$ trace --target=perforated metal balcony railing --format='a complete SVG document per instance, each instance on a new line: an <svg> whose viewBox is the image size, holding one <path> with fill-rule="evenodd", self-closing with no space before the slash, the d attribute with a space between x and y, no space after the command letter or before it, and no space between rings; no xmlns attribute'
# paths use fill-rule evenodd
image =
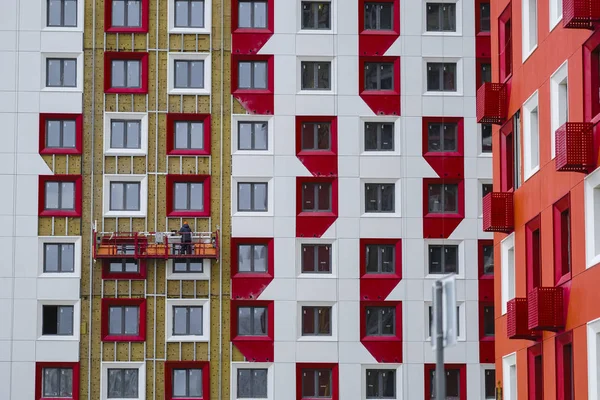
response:
<svg viewBox="0 0 600 400"><path fill-rule="evenodd" d="M594 163L593 124L580 122L567 122L556 130L555 134L556 166L556 170L563 172L580 172L587 173L595 167Z"/></svg>
<svg viewBox="0 0 600 400"><path fill-rule="evenodd" d="M528 328L528 302L526 298L513 298L507 302L507 337L510 339L516 339L535 340L540 334Z"/></svg>
<svg viewBox="0 0 600 400"><path fill-rule="evenodd" d="M561 287L538 287L530 291L527 296L528 318L528 329L535 330L557 331L564 327L565 323L564 318L563 293L564 289Z"/></svg>
<svg viewBox="0 0 600 400"><path fill-rule="evenodd" d="M498 232L509 233L514 230L514 215L513 192L492 192L483 197L483 230L487 232Z"/></svg>
<svg viewBox="0 0 600 400"><path fill-rule="evenodd" d="M563 10L563 27L573 29L594 29L596 24L600 23L600 1L596 0L562 0Z"/></svg>
<svg viewBox="0 0 600 400"><path fill-rule="evenodd" d="M496 83L486 82L477 90L476 105L476 110L477 122L483 124L502 124L506 121L508 108L508 92L506 84L502 83Z"/></svg>

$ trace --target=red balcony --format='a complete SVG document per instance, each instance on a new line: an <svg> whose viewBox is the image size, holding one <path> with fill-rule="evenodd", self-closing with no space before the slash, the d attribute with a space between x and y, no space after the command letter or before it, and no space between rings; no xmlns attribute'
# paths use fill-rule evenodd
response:
<svg viewBox="0 0 600 400"><path fill-rule="evenodd" d="M587 123L567 122L556 130L555 137L556 159L556 170L564 172L581 172L586 173L595 168L593 157L594 152L593 145L593 123Z"/></svg>
<svg viewBox="0 0 600 400"><path fill-rule="evenodd" d="M491 192L483 198L483 230L486 232L498 232L509 233L514 230L514 217L513 192Z"/></svg>
<svg viewBox="0 0 600 400"><path fill-rule="evenodd" d="M517 339L534 340L538 337L538 333L528 328L528 303L526 298L515 298L507 302L507 337L510 339Z"/></svg>
<svg viewBox="0 0 600 400"><path fill-rule="evenodd" d="M495 83L485 82L477 91L477 101L476 106L477 122L483 124L503 124L505 121L507 116L508 102L508 93L506 84L502 83Z"/></svg>
<svg viewBox="0 0 600 400"><path fill-rule="evenodd" d="M176 232L98 232L94 232L95 240L94 259L119 258L148 259L169 259L184 258L217 259L219 252L219 232L193 232L191 243L182 243L182 236Z"/></svg>
<svg viewBox="0 0 600 400"><path fill-rule="evenodd" d="M537 287L528 293L527 297L528 315L528 328L532 330L538 330L557 331L564 327L563 300L563 287Z"/></svg>
<svg viewBox="0 0 600 400"><path fill-rule="evenodd" d="M600 22L600 2L597 0L563 0L563 28L580 29L594 29L594 24Z"/></svg>

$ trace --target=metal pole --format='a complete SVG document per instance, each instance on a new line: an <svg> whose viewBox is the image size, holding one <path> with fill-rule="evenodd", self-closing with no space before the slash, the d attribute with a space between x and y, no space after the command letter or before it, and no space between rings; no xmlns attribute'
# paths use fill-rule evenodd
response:
<svg viewBox="0 0 600 400"><path fill-rule="evenodd" d="M435 281L435 315L434 317L436 321L436 361L435 386L436 400L446 400L445 376L444 363L444 348L443 339L444 335L443 328L443 307L442 302L443 287L441 281Z"/></svg>

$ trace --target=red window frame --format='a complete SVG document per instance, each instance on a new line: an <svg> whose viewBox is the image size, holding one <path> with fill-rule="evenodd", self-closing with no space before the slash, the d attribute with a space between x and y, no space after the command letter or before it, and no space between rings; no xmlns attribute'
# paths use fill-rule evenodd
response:
<svg viewBox="0 0 600 400"><path fill-rule="evenodd" d="M422 133L423 155L426 156L444 157L453 156L464 156L464 118L460 117L422 117ZM453 152L430 152L428 149L428 128L431 123L457 123L457 150Z"/></svg>
<svg viewBox="0 0 600 400"><path fill-rule="evenodd" d="M539 343L532 346L527 349L527 371L529 400L543 400L544 398L543 394L544 390L543 361L542 344Z"/></svg>
<svg viewBox="0 0 600 400"><path fill-rule="evenodd" d="M423 178L423 216L429 218L464 218L465 212L465 197L464 180L460 179L451 179L429 178ZM457 213L429 213L429 185L433 184L454 184L458 185L458 196Z"/></svg>
<svg viewBox="0 0 600 400"><path fill-rule="evenodd" d="M541 226L541 221L540 214L527 223L525 227L526 239L526 249L527 293L531 292L534 289L542 286L542 261L541 256L542 244L541 237L542 233Z"/></svg>
<svg viewBox="0 0 600 400"><path fill-rule="evenodd" d="M231 307L230 321L231 325L231 339L237 342L243 341L246 342L258 342L265 341L270 342L274 341L274 328L275 324L274 313L274 301L256 300L231 300ZM267 307L267 334L263 336L238 336L238 307Z"/></svg>
<svg viewBox="0 0 600 400"><path fill-rule="evenodd" d="M487 307L494 307L494 302L485 302L479 301L479 333L480 341L495 341L495 334L490 336L485 335L485 323L484 325L485 309ZM495 324L495 315L493 315L494 321ZM495 308L494 311L495 314Z"/></svg>
<svg viewBox="0 0 600 400"><path fill-rule="evenodd" d="M600 51L600 30L596 30L583 45L583 66L584 88L584 115L585 121L597 123L600 119L600 74L597 72L600 71L600 59L597 57L593 57L595 49Z"/></svg>
<svg viewBox="0 0 600 400"><path fill-rule="evenodd" d="M400 75L400 57L390 56L359 56L359 86L358 90L360 95L381 95L385 96L394 95L400 95L401 88ZM370 62L381 63L393 63L393 86L394 86L392 90L365 90L365 64Z"/></svg>
<svg viewBox="0 0 600 400"><path fill-rule="evenodd" d="M556 400L573 400L574 386L574 365L573 338L573 332L570 331L555 337L556 351L556 380L557 384L556 389ZM567 347L570 346L571 352L570 354L571 360L565 360L565 347Z"/></svg>
<svg viewBox="0 0 600 400"><path fill-rule="evenodd" d="M393 34L400 35L400 0L359 0L358 9L358 31L360 35L388 35ZM365 4L369 3L393 3L393 25L392 30L365 30L364 24L365 16Z"/></svg>
<svg viewBox="0 0 600 400"><path fill-rule="evenodd" d="M232 94L274 94L274 55L242 55L236 54L231 56L231 86ZM239 68L238 63L245 61L258 61L267 62L267 89L242 89L238 88L239 74Z"/></svg>
<svg viewBox="0 0 600 400"><path fill-rule="evenodd" d="M184 400L210 400L210 361L166 361L164 365L164 376L165 400L182 399L178 397L176 398L172 396L173 388L173 369L202 369L202 397L188 397Z"/></svg>
<svg viewBox="0 0 600 400"><path fill-rule="evenodd" d="M104 31L108 33L148 33L149 23L149 0L141 0L141 27L112 27L112 0L105 0L104 21Z"/></svg>
<svg viewBox="0 0 600 400"><path fill-rule="evenodd" d="M329 217L338 215L338 186L336 178L331 178L321 177L317 178L303 177L298 177L296 180L296 212L298 216L325 216ZM331 184L331 211L303 211L302 206L302 185L310 183L316 184L321 183L326 183Z"/></svg>
<svg viewBox="0 0 600 400"><path fill-rule="evenodd" d="M106 342L144 342L146 339L146 324L147 320L146 311L146 298L103 298L101 301L101 341ZM109 335L109 310L111 306L135 306L139 307L139 324L138 335Z"/></svg>
<svg viewBox="0 0 600 400"><path fill-rule="evenodd" d="M450 370L459 370L459 400L467 400L467 391L466 384L467 386L466 368L466 364L445 364L445 371ZM424 381L425 390L424 399L428 400L432 399L430 395L432 390L430 378L431 371L435 371L435 364L424 364Z"/></svg>
<svg viewBox="0 0 600 400"><path fill-rule="evenodd" d="M572 276L572 232L571 228L572 215L570 205L570 194L567 194L553 205L553 209L554 261L554 267L555 285L558 286L570 280ZM569 227L565 226L565 221L562 214L566 211L569 213Z"/></svg>
<svg viewBox="0 0 600 400"><path fill-rule="evenodd" d="M505 82L512 77L513 69L513 58L514 60L513 49L514 51L512 32L514 29L512 22L512 5L510 2L498 18L498 42L500 82Z"/></svg>
<svg viewBox="0 0 600 400"><path fill-rule="evenodd" d="M482 58L478 57L477 59L476 57L476 89L478 89L483 85L482 78L482 65L485 64L489 64L491 68L492 63L491 58Z"/></svg>
<svg viewBox="0 0 600 400"><path fill-rule="evenodd" d="M267 2L267 28L238 28L239 20L239 0L232 0L231 5L231 33L274 33L274 0L263 0ZM232 88L236 86L232 86Z"/></svg>
<svg viewBox="0 0 600 400"><path fill-rule="evenodd" d="M62 175L39 175L38 215L41 217L81 217L82 213L82 176L73 174L66 174ZM45 210L45 185L49 182L70 182L74 183L75 196L74 203L74 210Z"/></svg>
<svg viewBox="0 0 600 400"><path fill-rule="evenodd" d="M79 394L80 382L79 378L80 372L80 362L36 362L35 369L35 400L79 400ZM73 372L72 393L72 397L68 398L43 397L43 368L71 368Z"/></svg>
<svg viewBox="0 0 600 400"><path fill-rule="evenodd" d="M148 52L104 52L104 92L112 94L148 94ZM140 70L141 74L140 78L141 88L114 88L111 86L112 76L112 61L117 61L120 60L136 60L140 61ZM108 3L111 0L107 0Z"/></svg>
<svg viewBox="0 0 600 400"><path fill-rule="evenodd" d="M360 279L402 279L402 239L360 239ZM394 273L388 274L367 274L366 268L367 246L374 245L394 246L395 252L394 259L395 263L394 268Z"/></svg>
<svg viewBox="0 0 600 400"><path fill-rule="evenodd" d="M511 118L500 128L500 174L501 192L511 192L514 190L515 180L515 151L514 140L515 138L513 126L513 119Z"/></svg>
<svg viewBox="0 0 600 400"><path fill-rule="evenodd" d="M142 259L131 259L133 258L123 259L116 258L114 259L106 259L102 260L102 280L142 280L146 279L147 273L146 260ZM122 273L110 271L110 265L111 261L136 261L138 264L138 271L140 271L136 273L126 272Z"/></svg>
<svg viewBox="0 0 600 400"><path fill-rule="evenodd" d="M270 238L231 238L231 272L232 278L274 278L274 239ZM238 245L267 245L267 273L249 272L239 272L238 255Z"/></svg>
<svg viewBox="0 0 600 400"><path fill-rule="evenodd" d="M402 341L402 302L398 301L360 301L360 332L361 342L367 341L376 342ZM368 336L366 330L366 309L370 307L395 307L395 336Z"/></svg>
<svg viewBox="0 0 600 400"><path fill-rule="evenodd" d="M494 274L485 274L484 271L484 247L489 246L494 246L494 240L478 240L478 267L479 279L490 280L494 280ZM494 258L494 273L495 273L496 264ZM495 248L494 251L495 253Z"/></svg>
<svg viewBox="0 0 600 400"><path fill-rule="evenodd" d="M166 154L171 155L195 155L206 156L211 154L211 114L181 113L168 113L166 119ZM203 149L175 149L175 122L203 122Z"/></svg>
<svg viewBox="0 0 600 400"><path fill-rule="evenodd" d="M209 175L184 174L180 175L168 174L166 177L166 213L168 217L180 217L199 218L210 217L211 207L211 176ZM174 183L203 183L203 203L204 209L201 211L196 211L174 210Z"/></svg>
<svg viewBox="0 0 600 400"><path fill-rule="evenodd" d="M481 14L480 9L482 2L483 4L487 3L490 4L490 0L475 0L475 32L477 36L490 36L491 34L491 14L490 17L490 31L488 32L482 32L481 29ZM490 8L490 14L491 12L491 6Z"/></svg>
<svg viewBox="0 0 600 400"><path fill-rule="evenodd" d="M338 151L338 131L337 116L296 116L296 134L295 138L296 152L297 156L312 155L337 155ZM306 123L322 123L330 123L330 150L302 150L302 125Z"/></svg>
<svg viewBox="0 0 600 400"><path fill-rule="evenodd" d="M59 113L55 114L51 113L41 113L39 116L39 154L74 155L82 154L83 142L83 114L73 114ZM75 120L75 148L52 148L46 147L46 123L51 120Z"/></svg>
<svg viewBox="0 0 600 400"><path fill-rule="evenodd" d="M339 400L339 373L338 364L334 363L296 363L296 399L299 400ZM302 372L307 369L331 369L332 374L331 397L327 398L302 397Z"/></svg>

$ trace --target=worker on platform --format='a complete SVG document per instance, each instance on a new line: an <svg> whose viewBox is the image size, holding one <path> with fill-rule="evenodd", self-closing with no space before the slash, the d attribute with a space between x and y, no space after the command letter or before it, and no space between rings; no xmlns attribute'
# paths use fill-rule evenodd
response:
<svg viewBox="0 0 600 400"><path fill-rule="evenodd" d="M184 220L182 227L181 227L179 232L181 235L181 254L192 254L192 250L191 246L192 240L192 231L188 224L188 222Z"/></svg>

